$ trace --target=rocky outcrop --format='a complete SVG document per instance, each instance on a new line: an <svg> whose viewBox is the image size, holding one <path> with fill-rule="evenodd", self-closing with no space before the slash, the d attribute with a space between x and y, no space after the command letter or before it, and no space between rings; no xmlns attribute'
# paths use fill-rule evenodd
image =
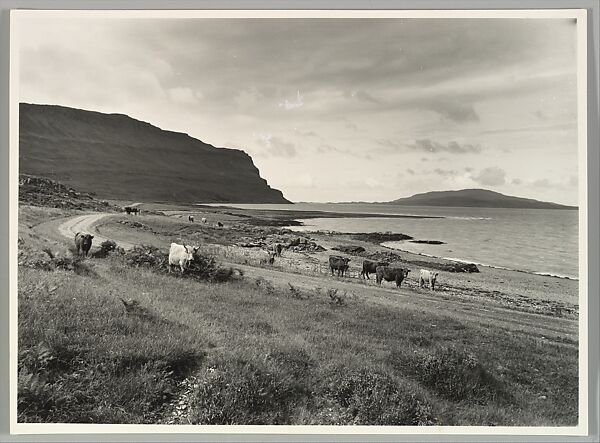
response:
<svg viewBox="0 0 600 443"><path fill-rule="evenodd" d="M67 209L104 211L118 211L117 207L105 201L95 199L91 194L78 191L54 180L23 174L19 175L19 204Z"/></svg>

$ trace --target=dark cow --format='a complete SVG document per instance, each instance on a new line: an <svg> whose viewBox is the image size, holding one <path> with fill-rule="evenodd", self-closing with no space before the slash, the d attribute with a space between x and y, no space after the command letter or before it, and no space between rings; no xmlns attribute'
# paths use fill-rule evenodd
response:
<svg viewBox="0 0 600 443"><path fill-rule="evenodd" d="M124 210L128 215L131 214L132 208L128 206L123 208Z"/></svg>
<svg viewBox="0 0 600 443"><path fill-rule="evenodd" d="M132 207L131 209L131 213L136 214L134 215L138 215L142 212L141 211L140 209L136 207Z"/></svg>
<svg viewBox="0 0 600 443"><path fill-rule="evenodd" d="M277 256L281 256L282 251L283 247L282 244L278 243L277 243L273 245L273 251Z"/></svg>
<svg viewBox="0 0 600 443"><path fill-rule="evenodd" d="M329 256L329 265L331 270L331 274L334 275L334 270L337 270L337 276L344 276L349 267L348 263L351 259L338 256Z"/></svg>
<svg viewBox="0 0 600 443"><path fill-rule="evenodd" d="M360 275L363 278L370 279L369 277L369 273L376 273L376 270L377 266L388 266L390 262L380 261L367 260L369 259L363 261L363 266Z"/></svg>
<svg viewBox="0 0 600 443"><path fill-rule="evenodd" d="M77 250L77 254L87 256L90 249L92 245L92 240L94 236L90 234L86 234L79 232L75 236L75 245Z"/></svg>
<svg viewBox="0 0 600 443"><path fill-rule="evenodd" d="M389 282L395 281L397 287L401 287L400 286L403 280L407 277L410 271L411 270L397 267L383 266L376 266L376 280L378 284L381 284L382 280L385 280Z"/></svg>
<svg viewBox="0 0 600 443"><path fill-rule="evenodd" d="M221 228L224 226L222 222L218 221L217 224L218 227Z"/></svg>
<svg viewBox="0 0 600 443"><path fill-rule="evenodd" d="M194 216L192 215L188 215L188 221L190 222L194 222Z"/></svg>

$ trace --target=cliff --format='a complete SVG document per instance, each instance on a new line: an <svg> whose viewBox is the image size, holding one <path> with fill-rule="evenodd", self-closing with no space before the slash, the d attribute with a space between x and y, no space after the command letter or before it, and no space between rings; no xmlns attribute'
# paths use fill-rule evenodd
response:
<svg viewBox="0 0 600 443"><path fill-rule="evenodd" d="M260 175L250 156L242 150L218 148L184 134L165 130L121 114L108 114L52 105L41 105L20 103L20 173L49 177L84 192L93 192L101 198L149 201L265 203L288 203L281 191L271 188Z"/></svg>

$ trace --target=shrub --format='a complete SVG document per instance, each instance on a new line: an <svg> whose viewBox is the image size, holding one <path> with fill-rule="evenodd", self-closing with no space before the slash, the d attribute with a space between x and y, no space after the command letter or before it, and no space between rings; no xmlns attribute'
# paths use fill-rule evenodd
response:
<svg viewBox="0 0 600 443"><path fill-rule="evenodd" d="M369 369L349 370L345 368L339 368L331 373L328 379L327 393L333 401L339 405L343 412L342 419L346 424L367 425L430 425L434 423L431 407L419 394L402 385L389 375Z"/></svg>
<svg viewBox="0 0 600 443"><path fill-rule="evenodd" d="M330 303L334 305L344 305L346 300L347 295L346 291L342 294L337 293L339 292L337 288L333 288L335 289L329 289L327 290L327 294L330 299Z"/></svg>
<svg viewBox="0 0 600 443"><path fill-rule="evenodd" d="M258 288L262 290L268 295L272 295L276 293L276 290L272 283L261 276L260 276L255 279L255 284Z"/></svg>
<svg viewBox="0 0 600 443"><path fill-rule="evenodd" d="M54 396L54 391L53 386L46 382L45 377L41 375L32 373L25 369L20 369L18 374L17 393L17 401L19 421L42 421L46 419L52 408L54 408L56 403ZM33 420L27 420L28 417L33 418Z"/></svg>
<svg viewBox="0 0 600 443"><path fill-rule="evenodd" d="M509 396L500 383L490 374L485 369L472 354L453 348L440 348L436 352L427 354L419 359L416 366L416 374L419 381L443 397L453 401L470 400L479 403L485 403L491 400L508 400Z"/></svg>
<svg viewBox="0 0 600 443"><path fill-rule="evenodd" d="M190 413L188 418L192 424L217 424L226 425L243 424L247 425L258 424L289 424L289 418L295 404L307 395L309 391L292 376L269 360L251 361L241 358L231 358L220 361L207 369L197 389L190 397Z"/></svg>
<svg viewBox="0 0 600 443"><path fill-rule="evenodd" d="M97 273L93 270L89 264L84 261L84 258L77 256L75 257L57 257L54 261L56 268L74 272L78 275L87 276L98 277Z"/></svg>
<svg viewBox="0 0 600 443"><path fill-rule="evenodd" d="M269 358L278 365L297 379L305 379L309 376L312 369L315 365L308 353L303 349L297 348L286 350L274 350L269 354Z"/></svg>
<svg viewBox="0 0 600 443"><path fill-rule="evenodd" d="M110 240L105 240L107 241L102 242L100 246L100 249L95 252L94 252L92 256L96 258L104 258L108 256L112 251L116 251L117 249L117 245L114 241Z"/></svg>
<svg viewBox="0 0 600 443"><path fill-rule="evenodd" d="M125 253L125 259L129 265L138 267L143 266L159 269L164 268L168 265L168 255L157 248L149 245L137 245Z"/></svg>
<svg viewBox="0 0 600 443"><path fill-rule="evenodd" d="M302 300L311 298L312 294L308 292L305 292L294 286L290 283L288 282L289 291L288 294L290 297L295 299Z"/></svg>
<svg viewBox="0 0 600 443"><path fill-rule="evenodd" d="M41 251L27 248L19 250L18 257L20 266L47 271L53 271L60 269L74 272L79 275L97 277L97 274L88 263L85 262L85 258L77 255L68 256L62 255L52 252L49 248L45 248Z"/></svg>
<svg viewBox="0 0 600 443"><path fill-rule="evenodd" d="M243 276L243 271L229 267L227 268L218 266L214 257L195 252L193 261L191 261L183 274L175 273L175 275L202 281L225 282L230 280L238 276ZM128 264L132 266L146 266L158 272L169 272L168 254L152 246L142 245L136 246L131 250L125 253L125 258Z"/></svg>

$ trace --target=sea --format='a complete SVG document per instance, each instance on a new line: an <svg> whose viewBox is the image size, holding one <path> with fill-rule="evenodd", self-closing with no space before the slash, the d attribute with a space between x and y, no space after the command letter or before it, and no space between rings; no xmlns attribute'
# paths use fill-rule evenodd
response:
<svg viewBox="0 0 600 443"><path fill-rule="evenodd" d="M252 209L265 209L313 211L365 214L376 214L378 217L318 218L299 219L304 225L289 227L295 231L334 231L346 233L371 232L387 232L408 234L417 240L434 240L444 242L440 245L413 243L407 240L382 243L387 247L394 249L488 266L571 279L578 279L578 210L572 210L437 207L415 206L416 207L382 204L323 203L298 203L293 204L226 204L232 207ZM428 217L432 218L390 218L389 214Z"/></svg>

